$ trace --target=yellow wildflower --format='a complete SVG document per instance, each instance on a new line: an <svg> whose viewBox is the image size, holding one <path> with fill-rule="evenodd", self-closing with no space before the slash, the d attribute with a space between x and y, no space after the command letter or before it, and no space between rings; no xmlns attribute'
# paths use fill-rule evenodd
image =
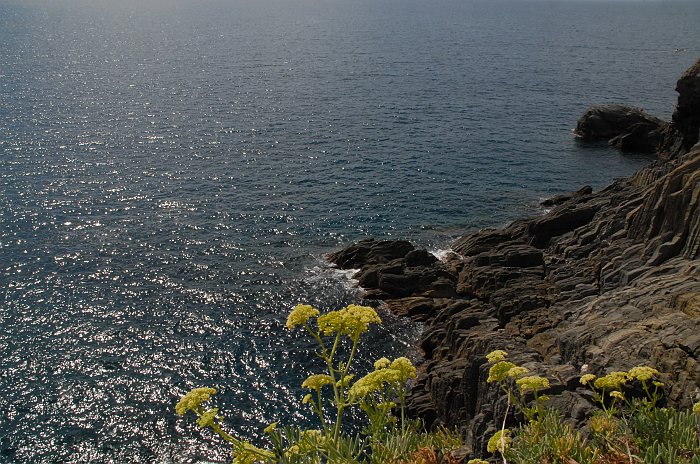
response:
<svg viewBox="0 0 700 464"><path fill-rule="evenodd" d="M658 375L660 373L657 370L647 366L640 366L630 369L628 374L629 379L636 379L641 381L645 381L651 379L654 375Z"/></svg>
<svg viewBox="0 0 700 464"><path fill-rule="evenodd" d="M543 377L537 376L529 376L521 378L516 381L521 393L524 393L528 391L540 391L549 388L550 384L548 379Z"/></svg>
<svg viewBox="0 0 700 464"><path fill-rule="evenodd" d="M490 353L486 355L486 358L489 363L493 363L497 362L502 361L507 357L508 353L502 350L495 350Z"/></svg>
<svg viewBox="0 0 700 464"><path fill-rule="evenodd" d="M596 379L596 375L592 374L586 374L582 376L581 375L580 381L581 385L587 385L592 381Z"/></svg>
<svg viewBox="0 0 700 464"><path fill-rule="evenodd" d="M194 388L180 399L175 408L177 415L183 415L190 410L195 410L203 403L209 400L212 394L216 394L216 390L213 388L200 387L202 388Z"/></svg>
<svg viewBox="0 0 700 464"><path fill-rule="evenodd" d="M598 378L594 383L595 388L606 390L613 390L618 389L627 382L628 376L626 372L615 371L610 373L605 376Z"/></svg>
<svg viewBox="0 0 700 464"><path fill-rule="evenodd" d="M486 382L499 382L504 381L508 377L508 373L512 368L517 367L513 363L505 361L500 361L495 364L490 368L488 377Z"/></svg>
<svg viewBox="0 0 700 464"><path fill-rule="evenodd" d="M489 464L488 461L487 461L480 459L472 459L468 461L467 464Z"/></svg>
<svg viewBox="0 0 700 464"><path fill-rule="evenodd" d="M398 372L399 381L404 382L410 378L416 378L416 369L408 358L404 357L399 357L392 362L389 368Z"/></svg>
<svg viewBox="0 0 700 464"><path fill-rule="evenodd" d="M693 406L693 412L697 414L700 414L700 401L698 402L696 402Z"/></svg>
<svg viewBox="0 0 700 464"><path fill-rule="evenodd" d="M305 404L310 402L314 399L313 398L312 394L308 393L310 394L306 394L302 400L302 404Z"/></svg>
<svg viewBox="0 0 700 464"><path fill-rule="evenodd" d="M510 436L510 429L504 429L496 432L489 440L487 444L487 450L492 453L498 451L502 452L508 448L512 442L512 438Z"/></svg>
<svg viewBox="0 0 700 464"><path fill-rule="evenodd" d="M374 363L374 367L376 371L377 370L383 369L389 367L391 363L386 357L382 357Z"/></svg>
<svg viewBox="0 0 700 464"><path fill-rule="evenodd" d="M327 335L338 333L342 335L347 335L354 339L358 338L360 334L367 331L370 323L381 323L381 320L374 309L370 307L355 305L350 305L338 311L332 311L319 317L317 321L320 331Z"/></svg>
<svg viewBox="0 0 700 464"><path fill-rule="evenodd" d="M218 414L219 410L218 408L214 408L207 411L200 416L197 420L198 425L203 428L214 424L215 419Z"/></svg>
<svg viewBox="0 0 700 464"><path fill-rule="evenodd" d="M623 393L619 391L615 390L615 391L610 392L610 396L624 401L625 398Z"/></svg>
<svg viewBox="0 0 700 464"><path fill-rule="evenodd" d="M664 386L664 384L662 382L658 381L654 381L652 382L655 387L659 388Z"/></svg>
<svg viewBox="0 0 700 464"><path fill-rule="evenodd" d="M337 387L347 386L354 377L354 374L351 374L344 376L342 379L337 381L336 384Z"/></svg>
<svg viewBox="0 0 700 464"><path fill-rule="evenodd" d="M290 313L287 319L286 326L290 330L295 328L296 326L305 324L311 317L319 315L320 313L318 309L316 309L309 305L298 304L294 308Z"/></svg>
<svg viewBox="0 0 700 464"><path fill-rule="evenodd" d="M507 377L514 379L517 379L523 376L529 372L527 368L519 366L516 366L510 369L509 369L507 373Z"/></svg>
<svg viewBox="0 0 700 464"><path fill-rule="evenodd" d="M270 424L263 430L265 434L270 434L277 428L278 422L274 422Z"/></svg>
<svg viewBox="0 0 700 464"><path fill-rule="evenodd" d="M313 390L320 390L323 386L328 385L332 385L334 382L331 376L324 374L315 374L309 376L302 384L302 388L305 388Z"/></svg>

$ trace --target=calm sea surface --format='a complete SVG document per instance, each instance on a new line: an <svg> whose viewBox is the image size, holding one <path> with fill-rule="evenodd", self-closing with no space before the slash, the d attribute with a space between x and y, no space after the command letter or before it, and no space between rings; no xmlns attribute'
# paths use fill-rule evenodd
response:
<svg viewBox="0 0 700 464"><path fill-rule="evenodd" d="M539 199L588 184L599 188L649 162L647 157L620 154L604 146L582 148L569 133L579 115L592 103L630 103L668 119L675 103L674 82L700 55L700 2L610 2L419 0L252 0L0 1L0 462L190 462L229 459L229 450L174 414L175 401L192 386L217 386L219 406L228 411L227 427L254 439L269 422L304 423L307 415L298 407L301 380L317 367L305 340L283 329L287 312L299 301L330 309L359 300L345 278L325 266L322 255L365 236L407 238L432 250L442 249L463 230L500 225L523 214L537 214ZM362 349L362 363L383 355L410 354L420 328L383 314L386 323Z"/></svg>

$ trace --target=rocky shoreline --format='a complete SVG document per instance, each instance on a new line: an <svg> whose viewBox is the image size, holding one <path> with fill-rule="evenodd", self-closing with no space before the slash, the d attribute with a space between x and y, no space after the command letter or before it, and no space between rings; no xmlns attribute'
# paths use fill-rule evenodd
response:
<svg viewBox="0 0 700 464"><path fill-rule="evenodd" d="M658 152L658 160L627 179L618 180L597 193L587 186L572 194L555 197L546 204L553 209L543 216L518 220L503 229L487 229L465 235L453 243L451 253L443 261L405 241L364 240L328 256L330 261L342 269L361 269L355 276L368 299L383 301L390 310L426 324L419 343L426 359L411 393L410 410L431 425L459 426L466 436L470 454L482 456L497 419L507 411L505 399L497 387L486 382L488 368L484 355L494 349L506 349L513 361L551 379L550 402L573 420L582 420L594 406L588 393L578 383L582 371L598 374L649 364L662 372L668 402L684 408L700 398L700 142L700 60L677 81L678 103L670 124L627 107L612 105L592 107L580 120L576 132L585 139L603 138L622 149Z"/></svg>

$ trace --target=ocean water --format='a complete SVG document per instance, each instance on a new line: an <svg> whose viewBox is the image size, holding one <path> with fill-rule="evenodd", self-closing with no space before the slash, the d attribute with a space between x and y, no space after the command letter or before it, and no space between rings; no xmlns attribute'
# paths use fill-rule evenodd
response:
<svg viewBox="0 0 700 464"><path fill-rule="evenodd" d="M466 230L503 224L519 216L538 213L540 199L588 184L599 188L649 162L648 156L618 153L603 144L585 148L570 135L578 116L592 103L629 103L668 119L675 103L674 82L700 56L699 1L244 0L38 1L1 0L0 11L0 462L174 462L227 461L228 449L173 412L178 397L193 386L217 386L228 429L255 440L270 421L303 424L309 417L298 405L301 381L318 367L306 339L283 328L287 312L299 301L330 309L360 300L346 277L328 267L322 255L364 237L405 238L436 251ZM384 355L416 355L413 346L421 327L382 313L385 323L362 348L361 363Z"/></svg>

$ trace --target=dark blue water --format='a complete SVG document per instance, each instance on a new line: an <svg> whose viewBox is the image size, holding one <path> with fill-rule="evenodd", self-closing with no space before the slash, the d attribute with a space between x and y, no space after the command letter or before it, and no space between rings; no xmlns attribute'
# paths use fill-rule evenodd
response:
<svg viewBox="0 0 700 464"><path fill-rule="evenodd" d="M644 156L621 155L605 146L584 149L569 132L589 103L633 103L668 119L674 107L674 81L700 54L700 3L410 0L147 0L128 2L2 0L0 4L0 414L0 459L9 462L192 462L204 459L227 460L229 450L173 414L177 398L192 386L218 386L229 429L253 437L272 420L303 423L306 417L294 403L302 396L298 384L315 366L304 341L283 329L287 311L299 301L330 309L359 300L346 281L323 263L322 254L366 236L408 238L433 250L442 249L463 230L502 224L518 216L537 212L540 198L590 184L598 188L648 162ZM363 359L409 353L420 328L383 314L386 323L363 349Z"/></svg>

